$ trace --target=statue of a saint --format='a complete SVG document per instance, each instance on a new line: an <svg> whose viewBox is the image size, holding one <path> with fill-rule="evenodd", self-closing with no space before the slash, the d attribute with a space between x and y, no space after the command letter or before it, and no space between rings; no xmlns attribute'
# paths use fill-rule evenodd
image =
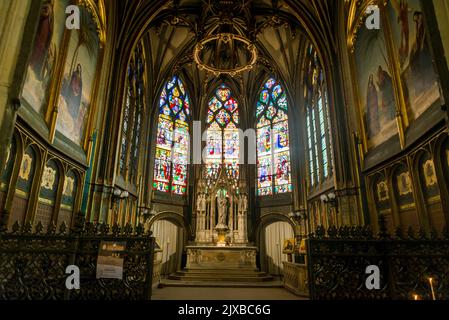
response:
<svg viewBox="0 0 449 320"><path fill-rule="evenodd" d="M218 206L218 225L226 225L227 213L227 200L225 195L221 192L220 191L217 198Z"/></svg>
<svg viewBox="0 0 449 320"><path fill-rule="evenodd" d="M201 212L202 208L202 194L200 194L198 195L197 204L197 211L200 212Z"/></svg>
<svg viewBox="0 0 449 320"><path fill-rule="evenodd" d="M206 198L205 194L200 193L198 196L197 205L197 210L198 212L202 212L206 211Z"/></svg>
<svg viewBox="0 0 449 320"><path fill-rule="evenodd" d="M248 208L248 202L247 197L246 195L242 195L243 200L242 201L242 212L246 212Z"/></svg>
<svg viewBox="0 0 449 320"><path fill-rule="evenodd" d="M202 194L201 207L201 211L205 212L206 210L206 195L204 194Z"/></svg>

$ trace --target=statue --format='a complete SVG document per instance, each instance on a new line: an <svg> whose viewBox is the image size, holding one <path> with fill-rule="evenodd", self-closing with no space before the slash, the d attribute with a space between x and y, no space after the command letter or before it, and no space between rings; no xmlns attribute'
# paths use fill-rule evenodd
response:
<svg viewBox="0 0 449 320"><path fill-rule="evenodd" d="M221 192L220 191L217 198L218 206L218 225L221 226L226 226L227 212L227 200L225 195Z"/></svg>
<svg viewBox="0 0 449 320"><path fill-rule="evenodd" d="M244 214L247 210L248 205L247 198L245 194L242 194L239 196L238 209L241 214Z"/></svg>
<svg viewBox="0 0 449 320"><path fill-rule="evenodd" d="M242 195L242 213L246 212L248 208L248 202L247 197L246 195Z"/></svg>
<svg viewBox="0 0 449 320"><path fill-rule="evenodd" d="M198 196L197 207L197 211L200 212L205 212L206 210L206 198L204 194L199 194Z"/></svg>

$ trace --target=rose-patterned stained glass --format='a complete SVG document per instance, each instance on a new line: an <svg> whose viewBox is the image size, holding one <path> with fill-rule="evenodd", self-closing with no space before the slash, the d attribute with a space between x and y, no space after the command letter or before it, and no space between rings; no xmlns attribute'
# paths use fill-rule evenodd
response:
<svg viewBox="0 0 449 320"><path fill-rule="evenodd" d="M274 194L287 193L292 191L291 176L290 149L288 120L286 95L280 83L274 78L270 78L265 84L259 96L256 112L257 124L257 171L258 185L257 192L259 196L265 196Z"/></svg>
<svg viewBox="0 0 449 320"><path fill-rule="evenodd" d="M231 94L231 92L229 88L225 87L218 88L216 94L218 98L222 101L226 101L230 98Z"/></svg>
<svg viewBox="0 0 449 320"><path fill-rule="evenodd" d="M187 190L187 168L189 153L190 140L188 123L190 112L190 103L182 81L175 75L166 85L163 90L160 97L160 104L156 142L156 148L154 172L153 185L153 189L163 192L185 195Z"/></svg>
<svg viewBox="0 0 449 320"><path fill-rule="evenodd" d="M213 168L218 168L222 163L226 165L227 170L233 175L238 177L239 171L238 163L239 161L239 133L238 129L239 119L238 102L232 96L231 90L226 85L222 85L215 91L215 95L209 100L207 120L207 142L206 173L209 174L213 171Z"/></svg>
<svg viewBox="0 0 449 320"><path fill-rule="evenodd" d="M232 114L238 107L238 105L236 101L232 98L230 98L230 99L226 101L224 105L226 110Z"/></svg>
<svg viewBox="0 0 449 320"><path fill-rule="evenodd" d="M223 109L222 109L216 114L215 119L217 122L221 127L225 127L229 122L231 117L230 116L228 112Z"/></svg>
<svg viewBox="0 0 449 320"><path fill-rule="evenodd" d="M212 110L210 111L215 112L222 107L222 103L216 98L218 97L213 97L209 103L209 110Z"/></svg>
<svg viewBox="0 0 449 320"><path fill-rule="evenodd" d="M273 78L271 78L266 81L268 82L266 82L264 87L267 89L271 89L276 82L277 81Z"/></svg>

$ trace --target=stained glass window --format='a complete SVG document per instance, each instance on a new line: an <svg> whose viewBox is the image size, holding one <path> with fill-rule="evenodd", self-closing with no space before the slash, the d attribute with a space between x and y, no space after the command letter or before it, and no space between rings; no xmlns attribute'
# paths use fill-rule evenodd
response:
<svg viewBox="0 0 449 320"><path fill-rule="evenodd" d="M167 82L161 94L159 102L159 114L156 141L156 148L153 185L153 189L163 192L170 192L180 195L185 195L187 187L187 168L189 153L189 128L188 123L190 115L190 103L188 95L180 78L175 75L171 80Z"/></svg>
<svg viewBox="0 0 449 320"><path fill-rule="evenodd" d="M304 94L306 109L307 148L309 176L310 184L312 187L326 179L332 174L332 157L329 126L329 115L327 94L323 70L317 54L317 53L311 45L307 48L306 71L304 78Z"/></svg>
<svg viewBox="0 0 449 320"><path fill-rule="evenodd" d="M263 196L290 192L292 191L291 176L290 149L288 119L288 106L285 91L275 78L270 78L265 84L259 95L256 112L257 122L257 169L258 187L257 191L259 196Z"/></svg>
<svg viewBox="0 0 449 320"><path fill-rule="evenodd" d="M139 152L138 154L141 131L141 124L144 107L144 80L145 64L143 56L143 49L141 44L138 44L134 50L127 68L126 90L125 93L121 140L120 159L119 163L120 173L128 180L134 183L137 175Z"/></svg>
<svg viewBox="0 0 449 320"><path fill-rule="evenodd" d="M207 139L206 174L210 175L212 171L217 169L222 163L233 177L237 178L239 174L239 169L238 165L239 159L239 133L238 129L239 121L239 115L238 102L233 98L230 88L223 84L215 92L214 96L209 100L207 118L206 122L207 126Z"/></svg>

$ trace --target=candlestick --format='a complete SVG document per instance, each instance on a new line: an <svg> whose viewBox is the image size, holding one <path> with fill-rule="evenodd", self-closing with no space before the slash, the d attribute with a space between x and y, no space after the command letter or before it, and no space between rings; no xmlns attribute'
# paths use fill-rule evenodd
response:
<svg viewBox="0 0 449 320"><path fill-rule="evenodd" d="M433 286L433 278L431 277L429 277L430 289L431 287L432 300L436 300L435 294Z"/></svg>

